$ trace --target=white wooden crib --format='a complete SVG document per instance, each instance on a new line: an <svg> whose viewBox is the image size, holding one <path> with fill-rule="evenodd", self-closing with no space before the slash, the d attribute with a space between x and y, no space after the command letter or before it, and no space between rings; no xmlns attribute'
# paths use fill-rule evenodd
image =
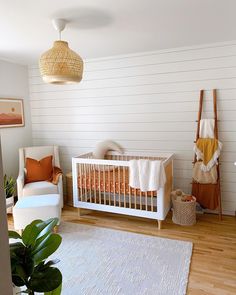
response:
<svg viewBox="0 0 236 295"><path fill-rule="evenodd" d="M92 153L84 154L80 156L72 158L73 192L73 199L74 207L87 209L104 211L135 216L144 217L158 220L158 228L161 229L161 221L164 220L171 206L170 195L173 184L173 154L160 154L157 156L149 156L126 154L118 154L114 152L109 152L105 159L92 159ZM129 186L129 159L139 159L162 160L165 168L166 176L167 180L164 187L157 191L143 192L137 189L134 189Z"/></svg>

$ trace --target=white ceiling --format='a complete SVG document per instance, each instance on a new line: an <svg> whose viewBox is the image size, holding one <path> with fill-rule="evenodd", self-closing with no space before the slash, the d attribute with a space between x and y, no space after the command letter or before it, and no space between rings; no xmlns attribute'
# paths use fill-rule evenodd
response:
<svg viewBox="0 0 236 295"><path fill-rule="evenodd" d="M84 58L92 58L147 51L224 41L236 40L236 0L0 0L0 58L14 61L19 63L28 64L36 63L41 53L50 48L52 43L58 36L51 24L51 17L57 17L64 18L70 21L62 35L62 39L67 40L71 48L76 51Z"/></svg>

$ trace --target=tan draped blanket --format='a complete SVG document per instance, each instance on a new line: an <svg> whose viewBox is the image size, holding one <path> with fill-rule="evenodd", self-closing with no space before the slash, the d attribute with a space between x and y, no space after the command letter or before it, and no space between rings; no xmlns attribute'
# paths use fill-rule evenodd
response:
<svg viewBox="0 0 236 295"><path fill-rule="evenodd" d="M194 165L193 169L193 173L192 178L193 176L194 181L199 183L206 184L208 183L215 184L217 183L218 176L217 175L217 168L215 164L213 167L209 170L211 171L202 171L201 167L202 163L203 162L196 162Z"/></svg>

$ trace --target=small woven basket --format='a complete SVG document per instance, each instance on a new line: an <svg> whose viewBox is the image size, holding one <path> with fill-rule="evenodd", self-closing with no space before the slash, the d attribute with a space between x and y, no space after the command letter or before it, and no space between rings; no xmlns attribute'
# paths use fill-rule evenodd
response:
<svg viewBox="0 0 236 295"><path fill-rule="evenodd" d="M177 200L176 201L176 196L172 196L173 212L172 221L175 223L180 225L184 225L188 226L193 225L196 223L196 199L197 198L193 197L194 200L189 202L185 202Z"/></svg>

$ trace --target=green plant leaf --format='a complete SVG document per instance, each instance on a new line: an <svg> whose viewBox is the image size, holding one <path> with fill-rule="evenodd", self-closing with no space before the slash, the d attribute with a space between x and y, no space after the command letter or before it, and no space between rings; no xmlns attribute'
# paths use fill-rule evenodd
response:
<svg viewBox="0 0 236 295"><path fill-rule="evenodd" d="M47 233L38 239L37 239L35 244L33 248L32 246L32 252L33 254L39 250L47 240L49 237L50 236L52 235L52 232L48 232L50 233Z"/></svg>
<svg viewBox="0 0 236 295"><path fill-rule="evenodd" d="M45 292L44 295L60 295L61 293L62 288L62 284L61 284L58 286L59 287L54 290L49 292Z"/></svg>
<svg viewBox="0 0 236 295"><path fill-rule="evenodd" d="M26 256L23 263L23 266L28 277L30 277L32 274L34 270L35 265L34 260L30 255L30 254Z"/></svg>
<svg viewBox="0 0 236 295"><path fill-rule="evenodd" d="M53 259L55 260L50 260L44 265L50 266L54 265L60 262L60 260L58 259Z"/></svg>
<svg viewBox="0 0 236 295"><path fill-rule="evenodd" d="M19 276L14 274L12 276L12 281L16 286L20 287L25 285L25 281Z"/></svg>
<svg viewBox="0 0 236 295"><path fill-rule="evenodd" d="M24 268L21 264L17 264L15 268L15 271L14 275L16 275L25 281L27 279L27 275Z"/></svg>
<svg viewBox="0 0 236 295"><path fill-rule="evenodd" d="M52 233L52 229L58 222L58 218L52 218L46 221L36 220L27 226L23 232L22 237L17 233L13 231L9 231L9 238L20 239L23 241L10 244L12 279L16 286L26 286L27 288L26 293L41 292L53 292L52 295L59 295L61 292L61 288L62 276L60 271L56 268L51 266L58 262L58 260L53 260L45 261L51 254L55 252L61 243L62 239L60 235Z"/></svg>
<svg viewBox="0 0 236 295"><path fill-rule="evenodd" d="M60 245L62 239L60 235L56 234L50 234L33 250L32 254L36 265L42 261L43 260L47 258L53 253L55 252Z"/></svg>
<svg viewBox="0 0 236 295"><path fill-rule="evenodd" d="M52 232L48 232L50 233L47 233L38 239L37 239L35 244L33 248L32 246L32 253L33 255L43 247L43 246L52 234Z"/></svg>
<svg viewBox="0 0 236 295"><path fill-rule="evenodd" d="M11 254L11 266L12 274L15 275L19 277L26 282L28 279L32 274L34 270L34 261L30 255L28 254L24 254L26 255L18 256L16 255L12 256Z"/></svg>
<svg viewBox="0 0 236 295"><path fill-rule="evenodd" d="M20 263L19 259L17 259L19 258L11 255L11 266L12 274L16 272L15 271L16 265Z"/></svg>
<svg viewBox="0 0 236 295"><path fill-rule="evenodd" d="M46 262L44 261L40 262L36 267L38 271L44 271L42 270L46 269L51 266L54 265L60 261L57 259L55 260L50 260Z"/></svg>
<svg viewBox="0 0 236 295"><path fill-rule="evenodd" d="M15 242L17 243L11 243L10 245L10 249L11 255L16 254L14 255L19 255L21 253L23 254L25 250L25 246L20 242Z"/></svg>
<svg viewBox="0 0 236 295"><path fill-rule="evenodd" d="M26 226L22 234L22 239L25 245L28 246L33 246L35 243L35 241L41 230L36 225L43 222L42 220L34 220L34 221L30 223L30 224Z"/></svg>
<svg viewBox="0 0 236 295"><path fill-rule="evenodd" d="M22 239L25 245L28 246L34 247L38 239L44 235L46 236L47 235L51 232L53 228L58 222L58 218L51 218L46 221L38 220L33 221L32 223L27 226L23 232L22 237Z"/></svg>
<svg viewBox="0 0 236 295"><path fill-rule="evenodd" d="M16 243L11 243L9 244L10 248L24 247L24 244L21 242L14 242Z"/></svg>
<svg viewBox="0 0 236 295"><path fill-rule="evenodd" d="M6 196L6 198L10 198L11 197L15 194L16 188L16 181L12 176L8 177L7 176L5 173L4 178L4 188Z"/></svg>
<svg viewBox="0 0 236 295"><path fill-rule="evenodd" d="M34 291L39 292L47 292L52 291L59 287L61 285L62 281L62 275L59 269L51 267L47 267L49 268L43 270L42 272L40 271L36 268L30 279L30 280L28 284L28 288Z"/></svg>
<svg viewBox="0 0 236 295"><path fill-rule="evenodd" d="M38 239L45 235L49 234L52 230L58 223L59 219L57 218L51 218L47 220L42 223L37 225L38 228L40 228L40 233L37 238Z"/></svg>
<svg viewBox="0 0 236 295"><path fill-rule="evenodd" d="M45 221L41 223L37 224L37 227L39 231L39 233L37 237L35 237L35 242L33 243L31 243L31 248L33 253L36 250L34 249L38 249L38 247L46 238L46 237L52 233L52 229L57 221L53 219L54 220L50 219L50 220ZM44 235L41 234L44 233Z"/></svg>
<svg viewBox="0 0 236 295"><path fill-rule="evenodd" d="M12 274L16 273L16 267L19 265L23 264L23 257L21 257L17 255L14 253L12 254L11 255L11 264Z"/></svg>
<svg viewBox="0 0 236 295"><path fill-rule="evenodd" d="M8 231L8 237L14 239L22 239L22 238L17 232L13 231Z"/></svg>

